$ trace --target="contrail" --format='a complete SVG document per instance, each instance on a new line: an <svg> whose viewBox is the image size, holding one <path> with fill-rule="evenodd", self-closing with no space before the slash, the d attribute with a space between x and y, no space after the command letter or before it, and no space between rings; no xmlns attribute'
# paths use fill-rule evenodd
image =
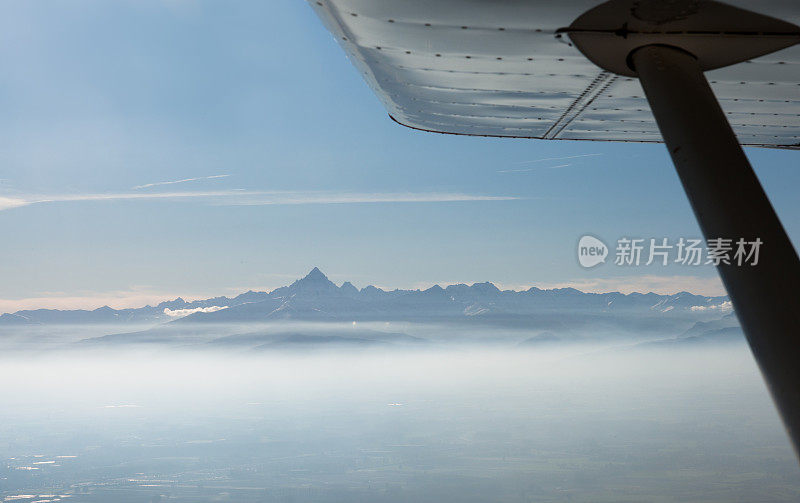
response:
<svg viewBox="0 0 800 503"><path fill-rule="evenodd" d="M183 179L179 180L159 182L151 183L132 187L132 190L136 190L146 188L157 186L177 184L187 182L203 180L215 179L222 178L230 176L229 174L222 174L218 175L214 175L202 177L190 178Z"/></svg>
<svg viewBox="0 0 800 503"><path fill-rule="evenodd" d="M505 170L498 171L498 173L515 173L528 172L543 169L553 169L567 167L572 165L570 164L563 164L561 165L551 166L531 168Z"/></svg>
<svg viewBox="0 0 800 503"><path fill-rule="evenodd" d="M411 203L439 203L456 202L507 201L520 199L516 197L457 193L372 193L338 192L270 191L226 190L224 191L178 192L147 192L72 194L12 196L14 197L0 196L0 211L29 205L51 203L99 201L192 200L200 200L211 204L233 206L350 204Z"/></svg>

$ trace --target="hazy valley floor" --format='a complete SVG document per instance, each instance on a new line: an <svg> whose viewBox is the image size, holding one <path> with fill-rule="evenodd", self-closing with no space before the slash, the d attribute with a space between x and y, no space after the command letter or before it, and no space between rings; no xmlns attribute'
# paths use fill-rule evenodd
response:
<svg viewBox="0 0 800 503"><path fill-rule="evenodd" d="M6 501L138 502L163 501L443 502L794 501L800 500L800 470L749 352L743 344L695 348L649 348L590 351L485 347L480 345L461 348L341 351L306 354L264 353L226 356L193 353L129 354L124 348L90 355L5 356L0 367L0 458L0 496Z"/></svg>

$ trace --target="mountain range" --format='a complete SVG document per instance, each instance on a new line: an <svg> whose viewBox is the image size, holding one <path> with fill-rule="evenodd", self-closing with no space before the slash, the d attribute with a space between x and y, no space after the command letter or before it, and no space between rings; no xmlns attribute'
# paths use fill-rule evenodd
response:
<svg viewBox="0 0 800 503"><path fill-rule="evenodd" d="M0 325L140 324L237 323L283 321L401 321L434 322L438 321L501 322L506 325L525 324L531 316L556 322L566 313L580 313L593 319L606 319L613 315L624 315L631 320L648 318L701 320L729 312L729 298L701 296L685 292L669 295L650 293L586 293L573 288L546 289L532 288L523 291L501 290L491 283L459 284L443 287L436 285L424 290L384 290L371 285L358 290L350 281L337 286L316 267L303 278L270 292L249 291L235 297L217 297L203 300L187 301L181 298L139 308L115 309L106 306L93 310L63 310L45 309L17 311L0 315Z"/></svg>

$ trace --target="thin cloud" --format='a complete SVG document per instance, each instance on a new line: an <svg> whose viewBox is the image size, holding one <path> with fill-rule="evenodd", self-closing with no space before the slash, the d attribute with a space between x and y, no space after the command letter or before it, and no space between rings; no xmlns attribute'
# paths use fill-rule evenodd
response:
<svg viewBox="0 0 800 503"><path fill-rule="evenodd" d="M519 169L501 170L497 173L518 173L529 172L541 169L553 169L567 167L572 165L570 164L561 164L561 165L541 167L527 168Z"/></svg>
<svg viewBox="0 0 800 503"><path fill-rule="evenodd" d="M487 201L506 201L520 199L515 197L478 195L458 193L343 193L321 192L294 192L225 190L224 191L168 192L102 193L96 194L38 195L7 197L0 197L0 211L37 204L67 202L111 201L154 200L198 200L217 205L243 206L278 205L385 203L429 203Z"/></svg>
<svg viewBox="0 0 800 503"><path fill-rule="evenodd" d="M8 197L4 197L0 196L0 211L17 207L24 206L31 204L24 199L20 198Z"/></svg>
<svg viewBox="0 0 800 503"><path fill-rule="evenodd" d="M189 309L182 309L172 310L168 308L164 308L163 313L168 316L176 318L188 316L188 315L200 312L203 313L211 313L219 311L227 308L229 306L211 306L207 307L201 307Z"/></svg>
<svg viewBox="0 0 800 503"><path fill-rule="evenodd" d="M132 190L136 190L158 186L178 184L188 182L217 179L223 178L231 176L228 174L221 174L217 175L214 175L202 177L189 178L171 181L156 182L132 187Z"/></svg>
<svg viewBox="0 0 800 503"><path fill-rule="evenodd" d="M720 304L707 306L692 306L690 311L721 311L725 312L733 310L732 301L725 301Z"/></svg>

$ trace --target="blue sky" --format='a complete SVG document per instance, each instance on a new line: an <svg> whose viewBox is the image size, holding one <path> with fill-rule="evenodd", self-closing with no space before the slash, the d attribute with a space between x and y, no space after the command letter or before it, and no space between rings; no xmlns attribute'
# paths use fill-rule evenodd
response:
<svg viewBox="0 0 800 503"><path fill-rule="evenodd" d="M0 192L0 311L37 306L137 305L176 295L199 297L281 286L318 265L333 281L405 288L441 283L491 281L507 287L574 285L587 289L721 292L712 267L619 267L608 264L587 271L578 265L574 248L581 234L592 233L612 245L618 237L699 237L699 231L663 145L650 145L473 138L420 133L395 125L307 4L296 0L261 2L4 2L0 8ZM748 155L792 238L800 237L797 152L748 148ZM145 185L191 179L169 185Z"/></svg>

